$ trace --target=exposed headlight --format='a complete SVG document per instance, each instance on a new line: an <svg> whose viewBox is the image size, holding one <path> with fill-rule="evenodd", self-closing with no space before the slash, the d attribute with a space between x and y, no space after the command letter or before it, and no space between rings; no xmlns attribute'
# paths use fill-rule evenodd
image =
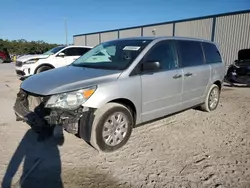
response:
<svg viewBox="0 0 250 188"><path fill-rule="evenodd" d="M65 93L55 95L51 96L47 103L45 107L50 108L56 108L71 109L75 109L77 108L84 103L87 99L91 97L91 96L95 91L97 87L96 86L76 91Z"/></svg>
<svg viewBox="0 0 250 188"><path fill-rule="evenodd" d="M24 64L32 64L36 63L39 59L30 59L32 60L25 61Z"/></svg>

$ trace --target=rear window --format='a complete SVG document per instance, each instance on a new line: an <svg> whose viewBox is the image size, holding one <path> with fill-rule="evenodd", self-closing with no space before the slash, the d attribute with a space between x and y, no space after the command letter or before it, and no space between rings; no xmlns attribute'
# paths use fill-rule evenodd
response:
<svg viewBox="0 0 250 188"><path fill-rule="evenodd" d="M210 43L205 43L207 42L203 43L203 47L206 60L207 65L208 64L215 63L221 63L222 61L221 56L217 48L214 44Z"/></svg>
<svg viewBox="0 0 250 188"><path fill-rule="evenodd" d="M187 67L192 66L203 65L204 63L203 51L202 50L201 43L196 41L186 41L182 40L184 41L177 41L176 43L178 51L178 55L180 63L182 67Z"/></svg>

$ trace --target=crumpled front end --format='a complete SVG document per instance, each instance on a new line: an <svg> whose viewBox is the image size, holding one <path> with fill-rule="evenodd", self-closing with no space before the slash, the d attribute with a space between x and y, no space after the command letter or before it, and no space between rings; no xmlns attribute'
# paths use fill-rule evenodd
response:
<svg viewBox="0 0 250 188"><path fill-rule="evenodd" d="M227 73L225 77L225 81L231 83L248 84L250 84L250 64L249 66L237 65L234 64L230 65L227 71Z"/></svg>
<svg viewBox="0 0 250 188"><path fill-rule="evenodd" d="M19 93L17 94L17 98L14 106L14 110L18 121L22 120L26 122L37 132L41 132L45 129L53 128L58 125L61 125L67 131L73 134L78 134L78 124L81 117L85 114L89 112L89 108L80 106L78 109L72 110L67 110L55 108L46 108L45 106L47 101L49 100L50 96L41 96L30 93L20 89Z"/></svg>

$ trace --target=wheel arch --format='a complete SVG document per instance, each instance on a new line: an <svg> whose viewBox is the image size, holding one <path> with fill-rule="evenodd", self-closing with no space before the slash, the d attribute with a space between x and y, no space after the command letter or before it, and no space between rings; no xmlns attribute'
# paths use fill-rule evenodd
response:
<svg viewBox="0 0 250 188"><path fill-rule="evenodd" d="M52 65L48 63L44 63L42 64L37 67L36 68L34 72L36 74L38 69L44 66L48 66L52 68L50 69L52 69L56 68Z"/></svg>
<svg viewBox="0 0 250 188"><path fill-rule="evenodd" d="M124 98L117 98L119 99L114 99L108 102L109 103L111 103L112 102L121 104L127 107L131 112L133 117L134 125L136 124L137 115L137 111L135 106L133 102L131 100Z"/></svg>
<svg viewBox="0 0 250 188"><path fill-rule="evenodd" d="M216 81L212 83L216 85L219 87L220 91L222 87L222 82L219 80Z"/></svg>

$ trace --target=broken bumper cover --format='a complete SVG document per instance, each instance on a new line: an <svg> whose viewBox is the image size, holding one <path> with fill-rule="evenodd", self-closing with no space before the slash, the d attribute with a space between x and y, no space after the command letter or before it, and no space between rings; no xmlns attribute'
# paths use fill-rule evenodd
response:
<svg viewBox="0 0 250 188"><path fill-rule="evenodd" d="M22 120L26 122L32 126L34 125L39 126L39 125L43 125L46 123L35 113L30 111L20 103L18 102L17 101L14 107L14 110L17 117L17 120Z"/></svg>
<svg viewBox="0 0 250 188"><path fill-rule="evenodd" d="M229 73L225 76L224 81L229 83L244 84L250 84L250 75L238 75L238 74L234 72L231 72Z"/></svg>
<svg viewBox="0 0 250 188"><path fill-rule="evenodd" d="M17 98L14 107L14 109L17 119L15 120L19 121L21 120L27 122L31 127L33 129L37 132L40 132L45 129L53 127L57 125L63 126L63 127L66 131L71 133L73 134L77 134L78 132L78 124L80 119L84 114L89 112L89 109L85 107L79 107L78 109L74 110L51 109L50 109L43 107L45 106L41 101L40 105L35 108L34 111L29 110L29 106L27 98L27 96L24 96L20 97L20 93Z"/></svg>
<svg viewBox="0 0 250 188"><path fill-rule="evenodd" d="M233 64L231 65L230 65L227 71L227 73L224 78L225 82L231 83L244 84L250 84L250 67L248 66L236 66Z"/></svg>

